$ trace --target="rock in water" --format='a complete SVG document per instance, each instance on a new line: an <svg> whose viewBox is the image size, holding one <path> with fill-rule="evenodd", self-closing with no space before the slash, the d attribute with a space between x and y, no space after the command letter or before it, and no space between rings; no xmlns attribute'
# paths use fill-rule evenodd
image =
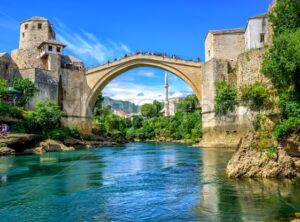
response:
<svg viewBox="0 0 300 222"><path fill-rule="evenodd" d="M0 156L13 155L15 155L15 150L12 149L7 147L0 147Z"/></svg>
<svg viewBox="0 0 300 222"><path fill-rule="evenodd" d="M54 140L48 139L48 140L41 142L39 147L41 147L44 151L49 152L56 152L65 151L69 151L76 150L72 147L68 147L66 146L62 143Z"/></svg>
<svg viewBox="0 0 300 222"><path fill-rule="evenodd" d="M267 156L267 151L261 151L256 149L253 144L254 144L256 138L254 133L250 133L243 138L239 146L237 152L233 156L229 162L227 166L226 171L227 175L231 178L240 178L244 177L249 178L293 178L297 177L297 168L294 160L280 147L278 153L275 158L271 158Z"/></svg>
<svg viewBox="0 0 300 222"><path fill-rule="evenodd" d="M45 152L45 150L41 147L36 147L38 148L26 149L24 152L24 154L41 154Z"/></svg>

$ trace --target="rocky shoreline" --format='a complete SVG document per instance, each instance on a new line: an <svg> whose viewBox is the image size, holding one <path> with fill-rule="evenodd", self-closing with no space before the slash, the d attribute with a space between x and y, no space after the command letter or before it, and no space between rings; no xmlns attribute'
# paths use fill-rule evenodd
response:
<svg viewBox="0 0 300 222"><path fill-rule="evenodd" d="M300 178L300 149L299 145L291 145L290 139L287 139L278 144L278 151L272 155L266 150L258 150L255 146L255 142L257 139L255 132L249 132L241 141L238 147L236 152L231 159L228 164L226 169L226 173L229 178L286 178L290 179L295 178Z"/></svg>
<svg viewBox="0 0 300 222"><path fill-rule="evenodd" d="M18 155L31 154L41 154L47 152L54 152L71 151L79 149L101 147L108 146L112 146L120 144L115 142L110 141L100 136L94 135L82 135L83 139L67 138L63 141L59 141L51 139L44 139L37 135L29 134L9 134L8 136L0 138L0 156Z"/></svg>

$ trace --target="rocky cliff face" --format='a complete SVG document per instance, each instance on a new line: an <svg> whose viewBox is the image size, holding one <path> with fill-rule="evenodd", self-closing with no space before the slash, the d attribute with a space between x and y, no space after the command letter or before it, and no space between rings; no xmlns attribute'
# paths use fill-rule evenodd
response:
<svg viewBox="0 0 300 222"><path fill-rule="evenodd" d="M300 168L299 159L289 156L284 147L281 145L279 145L278 153L271 157L268 155L268 151L262 150L258 150L255 146L256 134L250 131L242 140L238 147L237 151L229 162L226 171L227 175L231 178L239 178L243 177L250 178L291 178L300 177Z"/></svg>

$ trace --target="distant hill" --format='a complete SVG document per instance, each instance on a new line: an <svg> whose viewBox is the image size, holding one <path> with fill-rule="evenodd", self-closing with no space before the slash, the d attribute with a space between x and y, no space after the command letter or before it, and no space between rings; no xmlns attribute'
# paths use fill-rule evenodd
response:
<svg viewBox="0 0 300 222"><path fill-rule="evenodd" d="M112 106L110 107L114 110L123 110L129 113L138 113L140 109L140 107L131 102L127 101L115 100L108 97L104 97L104 99L102 103L103 107Z"/></svg>

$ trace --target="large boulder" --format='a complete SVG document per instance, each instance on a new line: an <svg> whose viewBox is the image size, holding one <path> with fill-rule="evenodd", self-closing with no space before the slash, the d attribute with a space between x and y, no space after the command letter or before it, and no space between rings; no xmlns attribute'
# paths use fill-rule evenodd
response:
<svg viewBox="0 0 300 222"><path fill-rule="evenodd" d="M4 143L8 145L8 146L19 145L20 145L32 142L36 140L37 136L33 134L17 134L11 133L4 137L0 137L0 143Z"/></svg>
<svg viewBox="0 0 300 222"><path fill-rule="evenodd" d="M62 143L51 139L48 139L44 141L39 144L39 148L40 146L44 151L49 152L54 152L67 151L71 151L76 150L72 147L68 147L66 146Z"/></svg>
<svg viewBox="0 0 300 222"><path fill-rule="evenodd" d="M16 151L15 153L15 150L12 149L7 147L0 147L0 156L15 155Z"/></svg>
<svg viewBox="0 0 300 222"><path fill-rule="evenodd" d="M41 147L35 147L37 148L28 149L24 150L24 154L41 154L45 153L45 150Z"/></svg>
<svg viewBox="0 0 300 222"><path fill-rule="evenodd" d="M242 178L240 177L253 178L257 177L260 178L293 178L297 177L297 168L294 159L288 155L286 151L283 148L279 147L278 153L274 157L270 157L267 150L258 150L255 146L256 137L255 133L250 133L242 139L236 152L231 159L228 164L226 170L227 175L231 178Z"/></svg>

